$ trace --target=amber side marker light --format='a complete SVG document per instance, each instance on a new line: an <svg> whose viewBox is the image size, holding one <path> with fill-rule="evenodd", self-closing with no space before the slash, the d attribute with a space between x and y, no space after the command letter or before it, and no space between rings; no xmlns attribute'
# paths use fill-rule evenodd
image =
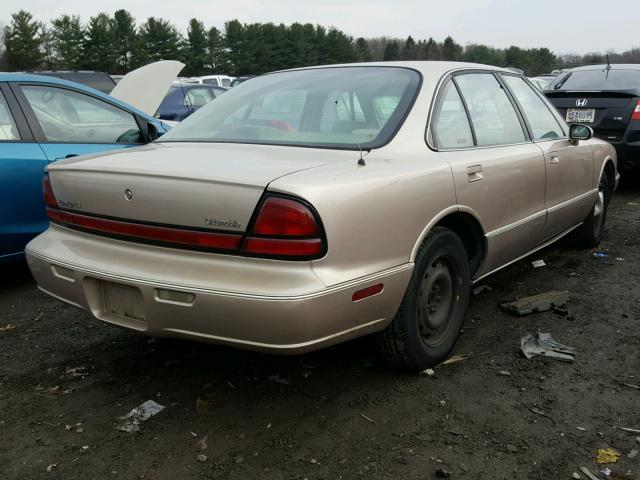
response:
<svg viewBox="0 0 640 480"><path fill-rule="evenodd" d="M371 286L361 290L354 292L352 296L352 301L355 302L378 294L382 292L384 287L383 284L377 284L372 286Z"/></svg>

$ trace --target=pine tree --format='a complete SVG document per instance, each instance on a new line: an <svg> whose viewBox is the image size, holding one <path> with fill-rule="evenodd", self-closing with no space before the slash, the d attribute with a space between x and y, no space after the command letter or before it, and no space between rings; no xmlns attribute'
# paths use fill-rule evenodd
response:
<svg viewBox="0 0 640 480"><path fill-rule="evenodd" d="M114 36L116 59L116 73L125 74L129 72L133 66L133 59L136 53L137 41L137 37L135 20L128 11L121 9L114 12Z"/></svg>
<svg viewBox="0 0 640 480"><path fill-rule="evenodd" d="M387 44L384 51L383 60L388 61L399 60L400 56L400 48L399 43L395 40L393 40Z"/></svg>
<svg viewBox="0 0 640 480"><path fill-rule="evenodd" d="M356 40L355 47L356 56L358 61L363 62L367 62L371 61L371 53L370 53L367 41L361 37Z"/></svg>
<svg viewBox="0 0 640 480"><path fill-rule="evenodd" d="M207 56L206 69L215 72L220 72L227 71L227 61L225 56L224 41L220 31L215 27L211 27L207 33L207 43L206 50Z"/></svg>
<svg viewBox="0 0 640 480"><path fill-rule="evenodd" d="M418 56L417 46L412 36L408 36L406 40L405 44L402 50L400 57L403 60L416 60Z"/></svg>
<svg viewBox="0 0 640 480"><path fill-rule="evenodd" d="M187 37L182 54L184 62L186 66L184 74L192 76L197 75L202 75L207 69L208 58L207 49L207 32L202 21L192 18L189 22L187 33Z"/></svg>
<svg viewBox="0 0 640 480"><path fill-rule="evenodd" d="M89 69L107 72L112 72L116 68L117 52L115 33L115 22L105 13L100 13L92 18L91 16L86 32L86 37L83 46L84 59L83 66Z"/></svg>
<svg viewBox="0 0 640 480"><path fill-rule="evenodd" d="M138 38L139 49L136 64L141 65L161 60L175 60L179 58L180 50L182 39L176 28L167 20L153 17L149 17L145 23L140 26Z"/></svg>
<svg viewBox="0 0 640 480"><path fill-rule="evenodd" d="M76 15L72 16L64 14L52 21L52 43L54 51L54 61L56 68L75 70L82 68L83 58L83 46L85 33L80 21L80 17Z"/></svg>
<svg viewBox="0 0 640 480"><path fill-rule="evenodd" d="M447 36L444 41L441 48L442 54L442 59L452 61L460 60L462 56L463 51L463 47L454 41L454 40L451 36Z"/></svg>
<svg viewBox="0 0 640 480"><path fill-rule="evenodd" d="M255 72L248 71L244 71L244 66L246 63L247 53L243 46L245 31L245 27L237 20L232 20L225 23L225 44L227 55L229 71L234 75L238 75L247 73L250 74Z"/></svg>
<svg viewBox="0 0 640 480"><path fill-rule="evenodd" d="M29 70L39 68L43 60L41 32L42 34L42 24L34 20L32 14L21 9L19 12L12 14L10 24L3 28L6 61L10 69L15 70Z"/></svg>

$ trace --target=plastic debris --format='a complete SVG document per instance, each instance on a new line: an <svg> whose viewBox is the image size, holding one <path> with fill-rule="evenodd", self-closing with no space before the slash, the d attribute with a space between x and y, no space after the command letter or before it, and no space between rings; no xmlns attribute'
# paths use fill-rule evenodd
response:
<svg viewBox="0 0 640 480"><path fill-rule="evenodd" d="M556 308L563 307L569 300L569 291L550 291L541 294L520 298L514 301L501 303L500 306L505 311L521 316L530 314L536 312L543 312Z"/></svg>
<svg viewBox="0 0 640 480"><path fill-rule="evenodd" d="M538 259L540 260L535 260L531 262L532 266L535 268L539 268L547 265L546 264L544 261L545 260Z"/></svg>
<svg viewBox="0 0 640 480"><path fill-rule="evenodd" d="M616 463L621 454L616 450L612 448L607 448L605 449L598 449L597 451L596 464L605 464Z"/></svg>
<svg viewBox="0 0 640 480"><path fill-rule="evenodd" d="M584 475L585 474L590 480L600 480L597 476L590 472L587 468L583 467L580 467L580 469Z"/></svg>
<svg viewBox="0 0 640 480"><path fill-rule="evenodd" d="M593 255L594 257L599 258L608 258L609 256L607 253L603 252L594 252Z"/></svg>
<svg viewBox="0 0 640 480"><path fill-rule="evenodd" d="M632 449L627 455L628 458L633 459L638 455L639 451L638 449Z"/></svg>
<svg viewBox="0 0 640 480"><path fill-rule="evenodd" d="M435 376L435 372L433 369L429 368L420 372L420 375L425 375L430 377L434 377Z"/></svg>
<svg viewBox="0 0 640 480"><path fill-rule="evenodd" d="M539 356L548 357L567 362L574 362L575 358L575 349L571 347L562 344L554 340L549 333L544 333L538 332L536 335L528 334L521 338L521 350L527 359L531 359L535 356Z"/></svg>
<svg viewBox="0 0 640 480"><path fill-rule="evenodd" d="M5 331L9 331L15 329L15 325L11 324L7 324L6 326L2 327L0 327L0 332Z"/></svg>
<svg viewBox="0 0 640 480"><path fill-rule="evenodd" d="M510 376L511 374L510 372L505 370L502 370L498 372L500 376Z"/></svg>
<svg viewBox="0 0 640 480"><path fill-rule="evenodd" d="M579 480L581 479L581 477L579 473L575 472L573 472L572 475L572 479Z"/></svg>
<svg viewBox="0 0 640 480"><path fill-rule="evenodd" d="M602 470L601 469L601 473L607 477L611 476L612 470L608 467Z"/></svg>
<svg viewBox="0 0 640 480"><path fill-rule="evenodd" d="M128 433L140 431L140 423L147 421L148 419L162 411L165 407L152 400L148 400L132 410L124 417L120 417L117 425L117 429Z"/></svg>
<svg viewBox="0 0 640 480"><path fill-rule="evenodd" d="M206 462L207 460L207 456L203 454L199 454L198 456L197 454L197 460L200 462Z"/></svg>
<svg viewBox="0 0 640 480"><path fill-rule="evenodd" d="M48 472L52 472L56 467L57 469L58 464L56 463L52 463L54 464L51 464L46 467L46 471Z"/></svg>

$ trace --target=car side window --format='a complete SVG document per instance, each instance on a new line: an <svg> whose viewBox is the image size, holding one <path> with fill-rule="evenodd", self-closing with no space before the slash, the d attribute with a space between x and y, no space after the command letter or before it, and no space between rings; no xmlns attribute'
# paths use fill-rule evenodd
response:
<svg viewBox="0 0 640 480"><path fill-rule="evenodd" d="M544 102L522 78L510 75L504 75L502 77L515 96L523 111L524 116L526 117L531 128L533 136L535 140L542 140L562 138L565 134L558 122Z"/></svg>
<svg viewBox="0 0 640 480"><path fill-rule="evenodd" d="M185 95L184 102L185 106L190 106L197 109L205 105L216 97L211 88L192 88L187 90Z"/></svg>
<svg viewBox="0 0 640 480"><path fill-rule="evenodd" d="M453 82L450 80L443 88L439 105L434 118L433 127L433 133L437 148L441 149L466 148L474 146L473 136L465 109L459 94Z"/></svg>
<svg viewBox="0 0 640 480"><path fill-rule="evenodd" d="M102 100L68 89L37 85L24 85L22 89L42 129L47 141L56 142L79 143L143 143L143 138L138 125L133 115Z"/></svg>
<svg viewBox="0 0 640 480"><path fill-rule="evenodd" d="M454 77L468 108L475 134L478 146L492 146L522 143L526 138L517 114L512 103L500 84L492 74L486 73L475 73L471 74L464 74Z"/></svg>
<svg viewBox="0 0 640 480"><path fill-rule="evenodd" d="M0 91L0 141L17 141L21 140L16 124L10 111L4 95Z"/></svg>

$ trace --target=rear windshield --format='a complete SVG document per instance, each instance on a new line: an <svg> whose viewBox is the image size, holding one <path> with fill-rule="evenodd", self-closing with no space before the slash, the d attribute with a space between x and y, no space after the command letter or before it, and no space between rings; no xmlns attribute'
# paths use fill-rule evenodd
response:
<svg viewBox="0 0 640 480"><path fill-rule="evenodd" d="M549 89L576 90L623 90L636 89L640 88L640 70L620 70L612 69L608 70L604 69L575 71L560 75L554 79L553 84L548 87Z"/></svg>
<svg viewBox="0 0 640 480"><path fill-rule="evenodd" d="M237 86L194 114L162 136L160 141L187 141L248 143L358 149L376 148L386 143L395 132L404 118L418 90L420 75L414 70L390 67L338 67L277 73L261 76Z"/></svg>

